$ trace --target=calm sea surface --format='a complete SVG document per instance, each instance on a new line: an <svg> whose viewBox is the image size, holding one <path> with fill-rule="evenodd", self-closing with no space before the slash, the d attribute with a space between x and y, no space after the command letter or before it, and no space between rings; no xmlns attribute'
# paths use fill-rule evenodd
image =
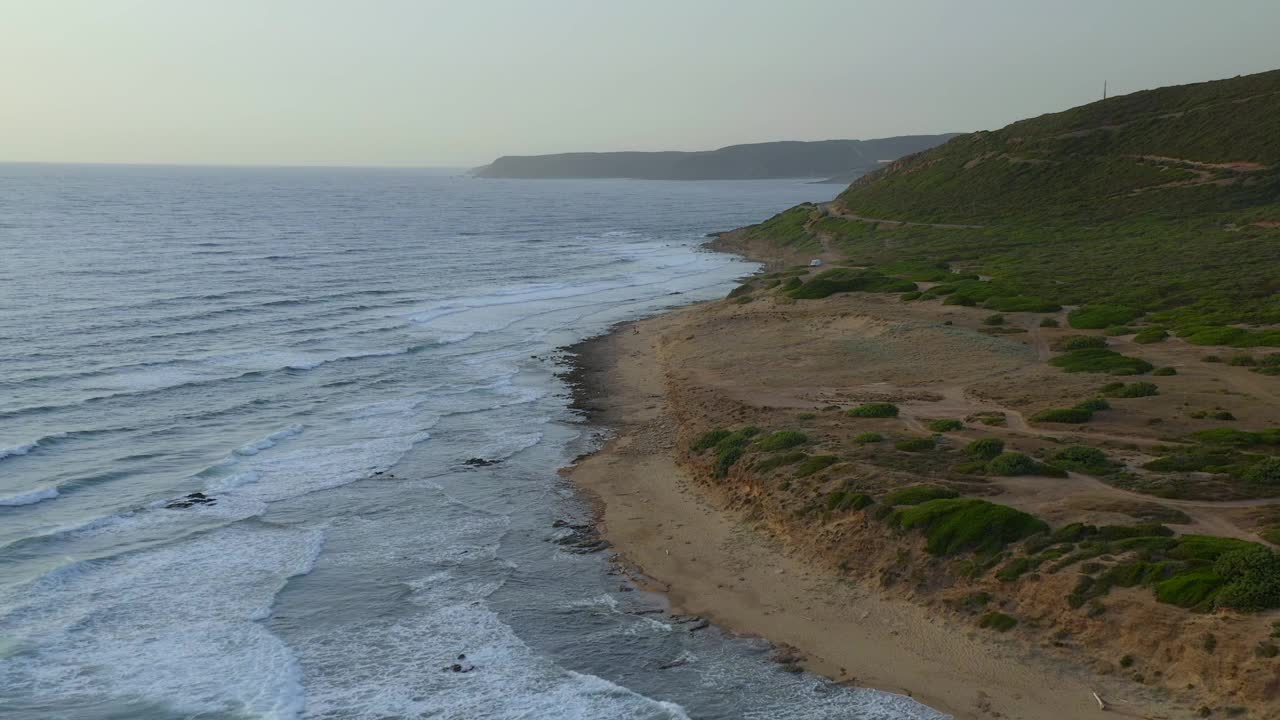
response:
<svg viewBox="0 0 1280 720"><path fill-rule="evenodd" d="M621 591L603 556L566 553L553 521L586 517L586 507L554 470L598 440L599 432L568 410L566 389L556 377L555 349L629 319L725 293L753 265L697 248L704 233L754 222L800 201L826 199L836 188L791 181L738 182L538 181L477 180L433 171L240 169L0 165L0 717L16 720L527 718L935 718L936 713L897 696L841 687L777 669L761 642L687 630L664 615L627 612L662 607L661 597ZM480 469L463 465L472 456L503 461Z"/></svg>

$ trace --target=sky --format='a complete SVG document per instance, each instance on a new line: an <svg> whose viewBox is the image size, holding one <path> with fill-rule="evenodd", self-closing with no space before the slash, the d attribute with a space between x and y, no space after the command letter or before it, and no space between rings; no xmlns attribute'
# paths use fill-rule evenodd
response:
<svg viewBox="0 0 1280 720"><path fill-rule="evenodd" d="M1264 0L500 0L0 0L0 161L296 165L476 166L506 154L623 150L699 150L746 142L878 137L984 129L1097 100L1106 79L1113 94L1280 68L1280 1Z"/></svg>

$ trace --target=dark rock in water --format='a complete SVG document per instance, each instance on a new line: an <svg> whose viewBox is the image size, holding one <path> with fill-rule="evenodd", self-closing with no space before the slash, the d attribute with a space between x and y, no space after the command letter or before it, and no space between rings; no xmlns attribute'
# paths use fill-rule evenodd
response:
<svg viewBox="0 0 1280 720"><path fill-rule="evenodd" d="M466 657L465 653L462 653L458 655L456 659L460 660L464 660L467 658Z"/></svg>
<svg viewBox="0 0 1280 720"><path fill-rule="evenodd" d="M599 537L598 530L591 524L573 524L562 520L558 520L553 523L553 527L570 529L569 533L551 541L557 544L564 546L567 552L578 554L588 554L602 551L612 546L609 542Z"/></svg>
<svg viewBox="0 0 1280 720"><path fill-rule="evenodd" d="M682 657L675 660L658 665L657 670L663 670L681 666L688 663L688 657Z"/></svg>
<svg viewBox="0 0 1280 720"><path fill-rule="evenodd" d="M171 501L162 506L166 509L185 509L190 508L196 505L211 505L217 502L216 498L208 496L201 492L195 492L187 495L182 498Z"/></svg>
<svg viewBox="0 0 1280 720"><path fill-rule="evenodd" d="M477 668L473 665L463 665L459 663L454 663L454 664L441 668L445 671L450 671L456 673L464 673L471 672Z"/></svg>
<svg viewBox="0 0 1280 720"><path fill-rule="evenodd" d="M701 619L696 622L690 625L688 629L690 633L696 632L709 627L710 623L707 619Z"/></svg>
<svg viewBox="0 0 1280 720"><path fill-rule="evenodd" d="M500 460L492 460L481 458L477 458L473 457L465 461L463 465L474 467L483 467L495 465L501 462Z"/></svg>

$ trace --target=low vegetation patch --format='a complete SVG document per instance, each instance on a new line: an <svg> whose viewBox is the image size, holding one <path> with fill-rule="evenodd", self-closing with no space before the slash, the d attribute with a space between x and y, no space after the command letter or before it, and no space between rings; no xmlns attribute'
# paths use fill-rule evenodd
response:
<svg viewBox="0 0 1280 720"><path fill-rule="evenodd" d="M886 506L917 505L931 500L956 498L960 495L954 490L940 486L928 485L917 485L895 490L881 498L881 503Z"/></svg>
<svg viewBox="0 0 1280 720"><path fill-rule="evenodd" d="M932 450L936 447L936 440L931 436L919 436L901 440L895 443L894 447L898 450L909 452L922 452Z"/></svg>
<svg viewBox="0 0 1280 720"><path fill-rule="evenodd" d="M1153 383L1147 382L1121 383L1109 383L1102 387L1100 391L1104 396L1115 398L1133 398L1153 396L1159 394L1159 388Z"/></svg>
<svg viewBox="0 0 1280 720"><path fill-rule="evenodd" d="M1059 408L1047 409L1034 414L1030 419L1034 422L1044 422L1074 424L1082 424L1091 420L1095 412L1110 409L1110 405L1104 398L1093 398L1082 402L1070 408Z"/></svg>
<svg viewBox="0 0 1280 720"><path fill-rule="evenodd" d="M852 438L853 442L860 444L875 443L881 442L886 438L880 433L872 431L858 434Z"/></svg>
<svg viewBox="0 0 1280 720"><path fill-rule="evenodd" d="M1142 315L1141 311L1131 307L1121 305L1097 304L1084 306L1068 313L1068 321L1071 327L1078 329L1101 329L1124 324Z"/></svg>
<svg viewBox="0 0 1280 720"><path fill-rule="evenodd" d="M964 425L960 420L954 419L937 419L929 422L927 427L934 432L940 433L953 431L963 429Z"/></svg>
<svg viewBox="0 0 1280 720"><path fill-rule="evenodd" d="M1151 374L1154 376L1172 376L1177 375L1177 371L1175 368L1166 366L1167 367L1160 367L1153 370Z"/></svg>
<svg viewBox="0 0 1280 720"><path fill-rule="evenodd" d="M831 455L810 456L796 466L795 477L806 477L818 472L839 462L839 457Z"/></svg>
<svg viewBox="0 0 1280 720"><path fill-rule="evenodd" d="M1074 446L1061 449L1050 456L1049 462L1060 468L1096 475L1103 475L1112 471L1116 465L1100 449L1084 446Z"/></svg>
<svg viewBox="0 0 1280 720"><path fill-rule="evenodd" d="M851 417L866 418L884 418L897 417L899 413L899 409L895 404L880 402L878 403L869 403L860 405L847 411L846 414Z"/></svg>
<svg viewBox="0 0 1280 720"><path fill-rule="evenodd" d="M1107 373L1117 375L1135 375L1151 371L1154 366L1143 360L1122 355L1113 351L1101 348L1089 348L1070 351L1050 360L1050 364L1067 372Z"/></svg>
<svg viewBox="0 0 1280 720"><path fill-rule="evenodd" d="M753 470L759 473L766 473L787 465L791 465L802 461L809 456L805 453L797 451L773 456L759 461L753 466Z"/></svg>
<svg viewBox="0 0 1280 720"><path fill-rule="evenodd" d="M834 268L820 273L798 287L787 292L791 297L797 299L821 299L837 293L861 292L902 293L917 290L915 283L897 278L889 277L874 271L843 268Z"/></svg>
<svg viewBox="0 0 1280 720"><path fill-rule="evenodd" d="M1004 441L998 438L990 437L985 438L981 438L970 443L965 447L965 452L972 457L977 459L988 460L995 458L1004 452L1005 445Z"/></svg>
<svg viewBox="0 0 1280 720"><path fill-rule="evenodd" d="M1217 446L1243 448L1264 445L1280 445L1280 428L1273 428L1261 431L1255 432L1223 427L1203 430L1191 433L1190 438L1200 443Z"/></svg>
<svg viewBox="0 0 1280 720"><path fill-rule="evenodd" d="M722 440L730 435L732 431L721 429L716 429L707 432L702 435L695 441L691 447L692 452L701 452L715 446Z"/></svg>
<svg viewBox="0 0 1280 720"><path fill-rule="evenodd" d="M1018 622L1016 618L1000 612L990 612L983 615L979 620L978 624L980 628L995 630L999 632L1005 632L1015 627Z"/></svg>
<svg viewBox="0 0 1280 720"><path fill-rule="evenodd" d="M1147 328L1137 333L1133 339L1135 343L1144 344L1150 344L1162 342L1169 337L1169 333L1163 328Z"/></svg>
<svg viewBox="0 0 1280 720"><path fill-rule="evenodd" d="M891 516L892 525L905 529L919 529L926 535L926 550L934 555L944 556L970 550L994 555L1007 545L1048 530L1047 524L1035 517L1016 509L974 498L957 498L931 500L909 508L896 510Z"/></svg>
<svg viewBox="0 0 1280 720"><path fill-rule="evenodd" d="M724 436L714 447L716 454L715 474L717 478L724 478L745 452L746 447L752 438L760 432L758 428L749 426Z"/></svg>
<svg viewBox="0 0 1280 720"><path fill-rule="evenodd" d="M985 466L986 472L993 475L1009 477L1013 476L1030 475L1065 476L1064 472L1059 468L1041 463L1022 453L1014 452L1004 452L988 461Z"/></svg>
<svg viewBox="0 0 1280 720"><path fill-rule="evenodd" d="M1065 352L1075 350L1098 348L1106 348L1108 344L1106 337L1090 335L1075 335L1060 338L1051 345L1051 349L1060 352Z"/></svg>
<svg viewBox="0 0 1280 720"><path fill-rule="evenodd" d="M826 504L827 509L831 511L860 510L872 504L874 504L871 497L863 493L844 490L831 492L827 497Z"/></svg>
<svg viewBox="0 0 1280 720"><path fill-rule="evenodd" d="M771 452L786 449L807 443L809 439L805 434L797 431L784 430L775 432L757 441L756 449L765 452Z"/></svg>

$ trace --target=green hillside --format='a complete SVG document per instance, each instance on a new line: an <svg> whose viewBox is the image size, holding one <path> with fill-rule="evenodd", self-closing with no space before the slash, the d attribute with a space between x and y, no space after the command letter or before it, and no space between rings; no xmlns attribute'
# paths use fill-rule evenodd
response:
<svg viewBox="0 0 1280 720"><path fill-rule="evenodd" d="M829 207L801 206L747 232L798 247L821 241L847 254L851 263L880 266L886 274L945 282L920 298L1013 311L1068 305L1122 305L1117 317L1137 317L1128 325L1163 325L1195 343L1280 346L1280 70L1232 79L1140 92L1014 123L1000 130L960 136L939 147L903 159L854 183ZM984 276L963 279L952 271Z"/></svg>

